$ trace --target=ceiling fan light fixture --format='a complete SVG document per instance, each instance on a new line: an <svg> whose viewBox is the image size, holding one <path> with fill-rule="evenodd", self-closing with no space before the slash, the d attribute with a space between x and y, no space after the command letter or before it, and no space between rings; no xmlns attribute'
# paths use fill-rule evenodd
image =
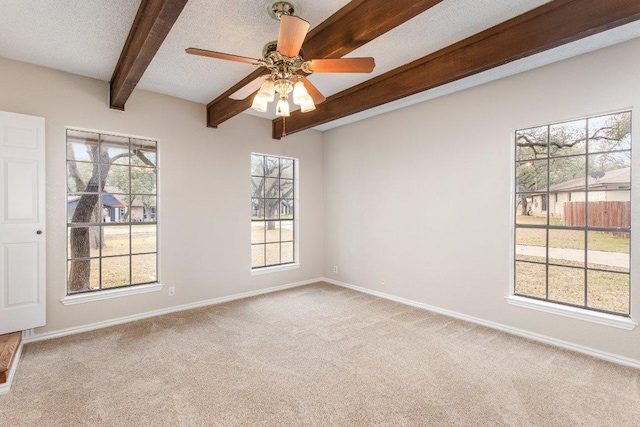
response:
<svg viewBox="0 0 640 427"><path fill-rule="evenodd" d="M269 79L267 79L261 86L258 95L260 95L268 102L270 102L274 101L275 97L275 87L273 81Z"/></svg>
<svg viewBox="0 0 640 427"><path fill-rule="evenodd" d="M267 110L268 100L260 91L254 98L252 105L252 109L259 112L266 112Z"/></svg>
<svg viewBox="0 0 640 427"><path fill-rule="evenodd" d="M277 104L276 111L276 115L282 117L289 117L290 115L290 110L288 102L286 98L285 97L281 97L278 102Z"/></svg>

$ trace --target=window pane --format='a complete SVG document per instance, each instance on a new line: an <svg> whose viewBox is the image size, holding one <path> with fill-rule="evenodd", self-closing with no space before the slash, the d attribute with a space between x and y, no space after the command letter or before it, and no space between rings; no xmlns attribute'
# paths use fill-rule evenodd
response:
<svg viewBox="0 0 640 427"><path fill-rule="evenodd" d="M550 185L549 192L554 193L573 191L584 191L586 183L585 177L586 173L586 165L585 156L577 156L573 157L569 157L555 158L550 160Z"/></svg>
<svg viewBox="0 0 640 427"><path fill-rule="evenodd" d="M262 199L252 199L252 205L251 210L252 208L251 216L252 214L252 219L264 219L264 200Z"/></svg>
<svg viewBox="0 0 640 427"><path fill-rule="evenodd" d="M102 173L107 173L107 176L104 191L107 192L117 194L125 194L129 193L130 181L129 172L130 168L128 166L114 165L109 166L104 166L100 169Z"/></svg>
<svg viewBox="0 0 640 427"><path fill-rule="evenodd" d="M131 194L156 194L156 168L138 167L131 167Z"/></svg>
<svg viewBox="0 0 640 427"><path fill-rule="evenodd" d="M129 225L123 226L106 226L102 227L103 233L103 241L102 256L127 255L130 253L130 232Z"/></svg>
<svg viewBox="0 0 640 427"><path fill-rule="evenodd" d="M265 204L266 212L266 219L279 219L279 210L280 200L278 199L267 199Z"/></svg>
<svg viewBox="0 0 640 427"><path fill-rule="evenodd" d="M254 153L251 157L251 175L264 176L264 156L260 155L256 155Z"/></svg>
<svg viewBox="0 0 640 427"><path fill-rule="evenodd" d="M67 161L67 192L99 192L99 177L98 179L99 170L97 164Z"/></svg>
<svg viewBox="0 0 640 427"><path fill-rule="evenodd" d="M280 179L280 197L289 199L294 197L294 187L293 180L284 179Z"/></svg>
<svg viewBox="0 0 640 427"><path fill-rule="evenodd" d="M587 275L588 303L588 307L604 310L625 314L629 314L629 294L630 278L628 274L594 271L588 271Z"/></svg>
<svg viewBox="0 0 640 427"><path fill-rule="evenodd" d="M588 267L592 268L629 273L630 263L630 233L589 231L587 234L587 249L588 247L587 257Z"/></svg>
<svg viewBox="0 0 640 427"><path fill-rule="evenodd" d="M281 229L281 241L292 241L294 237L294 226L293 221L281 221L280 225Z"/></svg>
<svg viewBox="0 0 640 427"><path fill-rule="evenodd" d="M143 225L131 225L131 253L140 253L157 252L157 225L153 224L147 224Z"/></svg>
<svg viewBox="0 0 640 427"><path fill-rule="evenodd" d="M252 268L265 266L265 246L261 244L256 245L252 245Z"/></svg>
<svg viewBox="0 0 640 427"><path fill-rule="evenodd" d="M622 191L589 192L588 215L588 226L593 227L620 228L629 228L631 225L631 214L630 191L626 190Z"/></svg>
<svg viewBox="0 0 640 427"><path fill-rule="evenodd" d="M146 196L136 195L131 197L131 222L153 222L157 221L157 200L156 196Z"/></svg>
<svg viewBox="0 0 640 427"><path fill-rule="evenodd" d="M540 225L547 225L547 211L542 209L546 203L547 193L528 193L517 194L515 199L516 211L516 224L531 225L531 224Z"/></svg>
<svg viewBox="0 0 640 427"><path fill-rule="evenodd" d="M566 265L571 266L584 267L585 253L585 231L565 230L551 229L549 232L549 263L554 264Z"/></svg>
<svg viewBox="0 0 640 427"><path fill-rule="evenodd" d="M589 129L589 152L602 152L616 150L629 149L631 146L631 112L624 112L617 114L603 116L589 119L588 123Z"/></svg>
<svg viewBox="0 0 640 427"><path fill-rule="evenodd" d="M114 257L102 258L102 288L108 288L122 286L130 284L130 256L122 256L120 257Z"/></svg>
<svg viewBox="0 0 640 427"><path fill-rule="evenodd" d="M294 216L294 203L293 199L285 199L280 201L280 217L283 219L292 219Z"/></svg>
<svg viewBox="0 0 640 427"><path fill-rule="evenodd" d="M67 159L72 161L74 160L87 162L98 161L98 149L99 135L96 133L68 130L67 133Z"/></svg>
<svg viewBox="0 0 640 427"><path fill-rule="evenodd" d="M630 151L611 153L588 155L588 184L590 190L595 190L618 189L620 185L628 188L630 181Z"/></svg>
<svg viewBox="0 0 640 427"><path fill-rule="evenodd" d="M516 247L515 251L517 260L522 260L546 263L546 229L516 228Z"/></svg>
<svg viewBox="0 0 640 427"><path fill-rule="evenodd" d="M585 206L585 201L586 193L582 192L570 192L566 193L558 193L558 201L556 204L556 210L560 212L561 221L555 225L578 226L582 227L585 226L585 217L586 213Z"/></svg>
<svg viewBox="0 0 640 427"><path fill-rule="evenodd" d="M257 198L263 198L264 196L264 178L252 177L251 181L252 187L252 197Z"/></svg>
<svg viewBox="0 0 640 427"><path fill-rule="evenodd" d="M584 297L584 290L585 270L578 268L560 267L549 265L549 299L559 302L583 306L585 304Z"/></svg>
<svg viewBox="0 0 640 427"><path fill-rule="evenodd" d="M265 176L269 177L278 178L279 176L279 158L275 157L265 157Z"/></svg>
<svg viewBox="0 0 640 427"><path fill-rule="evenodd" d="M151 282L157 281L157 272L156 263L157 259L156 254L148 254L146 255L136 255L131 257L132 267L132 284Z"/></svg>
<svg viewBox="0 0 640 427"><path fill-rule="evenodd" d="M515 293L519 295L533 296L539 298L546 298L546 266L543 264L537 264L525 262L515 262Z"/></svg>
<svg viewBox="0 0 640 427"><path fill-rule="evenodd" d="M285 242L281 244L281 261L283 264L286 263L290 263L294 262L294 243L292 242Z"/></svg>
<svg viewBox="0 0 640 427"><path fill-rule="evenodd" d="M80 195L76 194L69 194L67 198L67 221L70 223L87 223L92 222L96 223L100 222L100 210L98 209L100 197L99 194L84 194Z"/></svg>
<svg viewBox="0 0 640 427"><path fill-rule="evenodd" d="M127 212L127 206L126 201L129 197L125 195L119 194L116 195L104 192L102 195L102 218L101 222L109 223L114 222L120 222L122 210L124 209L125 216Z"/></svg>
<svg viewBox="0 0 640 427"><path fill-rule="evenodd" d="M266 256L266 265L273 265L280 264L280 243L265 244Z"/></svg>
<svg viewBox="0 0 640 427"><path fill-rule="evenodd" d="M135 139L131 139L131 148L132 152L131 161L132 165L140 166L155 167L157 166L157 146L155 141Z"/></svg>
<svg viewBox="0 0 640 427"><path fill-rule="evenodd" d="M266 232L266 242L270 243L273 242L280 242L280 221L267 221L266 224L267 227Z"/></svg>
<svg viewBox="0 0 640 427"><path fill-rule="evenodd" d="M82 291L94 289L98 289L100 286L100 258L95 259L78 261L68 261L68 279L69 293L73 293L77 291Z"/></svg>
<svg viewBox="0 0 640 427"><path fill-rule="evenodd" d="M129 165L130 161L129 146L129 138L109 135L101 135L101 156L100 163L113 163L123 165Z"/></svg>
<svg viewBox="0 0 640 427"><path fill-rule="evenodd" d="M280 166L281 170L280 175L281 178L292 179L294 178L294 163L293 159L287 159L281 158L280 161Z"/></svg>
<svg viewBox="0 0 640 427"><path fill-rule="evenodd" d="M266 178L265 181L265 198L278 198L279 196L279 180L274 178Z"/></svg>
<svg viewBox="0 0 640 427"><path fill-rule="evenodd" d="M251 244L260 243L265 243L265 221L260 221L258 222L252 222L251 227Z"/></svg>
<svg viewBox="0 0 640 427"><path fill-rule="evenodd" d="M533 160L531 161L521 162L516 164L516 188L518 192L534 192L547 189L547 170L548 160Z"/></svg>
<svg viewBox="0 0 640 427"><path fill-rule="evenodd" d="M567 122L550 126L549 141L551 156L563 156L575 154L584 154L586 149L586 127L587 121L583 119L571 122Z"/></svg>
<svg viewBox="0 0 640 427"><path fill-rule="evenodd" d="M101 240L100 231L101 227L95 226L90 227L74 227L68 228L68 258L72 259L77 258L100 257L100 244Z"/></svg>
<svg viewBox="0 0 640 427"><path fill-rule="evenodd" d="M549 127L545 126L516 131L516 156L517 160L523 160L541 158L547 157L547 147L548 143L547 138L548 134L547 132Z"/></svg>

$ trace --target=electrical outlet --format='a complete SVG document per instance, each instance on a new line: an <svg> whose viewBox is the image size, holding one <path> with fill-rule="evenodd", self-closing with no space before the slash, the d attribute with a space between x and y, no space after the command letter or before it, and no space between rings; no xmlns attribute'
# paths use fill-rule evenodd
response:
<svg viewBox="0 0 640 427"><path fill-rule="evenodd" d="M381 286L384 286L386 282L386 279L385 278L381 278L380 282Z"/></svg>
<svg viewBox="0 0 640 427"><path fill-rule="evenodd" d="M168 288L168 292L169 296L174 296L175 294L175 288L176 287L172 286Z"/></svg>
<svg viewBox="0 0 640 427"><path fill-rule="evenodd" d="M333 268L333 272L337 274L338 272L338 267L336 264Z"/></svg>

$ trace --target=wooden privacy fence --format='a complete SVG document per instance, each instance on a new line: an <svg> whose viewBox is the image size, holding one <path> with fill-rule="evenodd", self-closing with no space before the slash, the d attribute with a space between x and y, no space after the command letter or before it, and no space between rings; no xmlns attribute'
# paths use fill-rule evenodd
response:
<svg viewBox="0 0 640 427"><path fill-rule="evenodd" d="M629 228L631 223L631 205L629 201L598 201L598 202L588 202L588 226L595 227ZM564 205L564 224L567 226L584 226L585 214L585 202L581 201L575 202L566 202ZM611 234L623 237L629 237L628 233L611 232Z"/></svg>

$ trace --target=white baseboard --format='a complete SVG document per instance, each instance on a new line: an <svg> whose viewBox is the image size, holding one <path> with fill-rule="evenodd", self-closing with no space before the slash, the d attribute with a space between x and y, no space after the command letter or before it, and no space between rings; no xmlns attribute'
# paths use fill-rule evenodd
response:
<svg viewBox="0 0 640 427"><path fill-rule="evenodd" d="M143 319L176 312L207 306L214 305L236 300L279 291L322 281L322 277L313 279L277 286L221 297L166 308L108 320L71 328L37 334L30 330L23 332L22 342L26 344L43 340L51 339L94 330Z"/></svg>
<svg viewBox="0 0 640 427"><path fill-rule="evenodd" d="M640 369L640 361L569 342L517 328L460 313L419 302L342 282L324 277L322 281L389 300L423 309L440 314L484 326L518 336L569 350L618 364L638 369Z"/></svg>
<svg viewBox="0 0 640 427"><path fill-rule="evenodd" d="M13 379L18 367L23 345L23 342L21 341L17 349L15 354L7 377L7 381L3 384L0 384L0 395L9 392L10 390Z"/></svg>

